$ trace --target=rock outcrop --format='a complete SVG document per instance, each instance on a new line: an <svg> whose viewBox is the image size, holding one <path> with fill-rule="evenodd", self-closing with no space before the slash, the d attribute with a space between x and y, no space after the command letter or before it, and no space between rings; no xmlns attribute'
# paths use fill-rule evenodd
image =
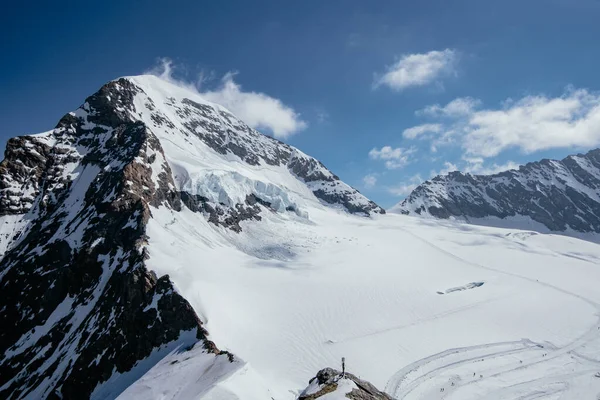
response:
<svg viewBox="0 0 600 400"><path fill-rule="evenodd" d="M167 275L159 277L146 266L149 259L147 225L156 209L177 213L184 211L201 214L215 230L226 236L242 232L244 223L260 222L264 213L289 212L305 218L298 202L313 201L363 215L385 211L326 169L323 164L292 147L252 129L221 106L204 101L195 94L149 75L114 80L89 97L79 109L64 116L52 131L9 139L0 169L0 326L0 398L70 399L75 398L112 398L156 363L154 355L170 350L193 347L209 357L233 361L233 355L216 349L191 305L179 294Z"/></svg>
<svg viewBox="0 0 600 400"><path fill-rule="evenodd" d="M300 395L298 400L315 400L321 398L325 395L335 393L340 398L347 398L353 400L394 400L390 396L385 393L378 390L375 386L368 382L360 379L354 375L346 372L345 374L332 368L326 368L319 371L315 377L310 380L309 385Z"/></svg>

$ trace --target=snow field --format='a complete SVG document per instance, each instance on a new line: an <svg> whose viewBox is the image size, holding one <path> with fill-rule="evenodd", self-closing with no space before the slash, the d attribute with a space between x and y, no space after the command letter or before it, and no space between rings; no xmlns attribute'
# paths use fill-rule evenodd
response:
<svg viewBox="0 0 600 400"><path fill-rule="evenodd" d="M540 351L522 343L540 343L561 352L547 361L531 362L530 371L553 370L578 349L594 354L592 329L597 329L596 297L587 298L596 288L589 274L597 274L591 261L600 254L596 244L559 236L531 235L495 228L475 227L390 215L369 219L355 217L308 203L309 222L289 213L274 213L264 210L261 223L244 223L241 235L210 226L201 215L185 211L177 214L165 209L154 210L149 227L150 266L160 274L168 273L205 322L213 341L251 364L254 371L271 387L274 399L293 399L319 369L328 366L337 367L342 356L347 358L348 370L382 388L405 366L447 349L475 346L494 346L499 342L513 342L522 347L517 355L488 356L478 370L495 371L496 377L455 387L456 399L473 391L475 396L515 384L529 376L513 372L518 357L529 363ZM473 367L466 361L462 369L430 374L415 385L406 398L428 398L449 375L467 376ZM441 297L436 291L481 281L486 285ZM465 354L465 361L480 356Z"/></svg>

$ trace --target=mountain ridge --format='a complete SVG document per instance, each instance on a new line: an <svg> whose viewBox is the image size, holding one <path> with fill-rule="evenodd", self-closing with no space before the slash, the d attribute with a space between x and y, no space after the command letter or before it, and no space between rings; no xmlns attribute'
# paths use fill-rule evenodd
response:
<svg viewBox="0 0 600 400"><path fill-rule="evenodd" d="M600 233L600 149L593 149L584 154L570 155L561 160L545 159L520 166L518 170L510 170L491 175L473 175L456 171L434 177L415 188L408 197L389 210L406 215L415 215L428 216L442 219L457 218L472 221L494 218L506 221L505 226L518 226L518 219L528 218L541 227L553 232Z"/></svg>

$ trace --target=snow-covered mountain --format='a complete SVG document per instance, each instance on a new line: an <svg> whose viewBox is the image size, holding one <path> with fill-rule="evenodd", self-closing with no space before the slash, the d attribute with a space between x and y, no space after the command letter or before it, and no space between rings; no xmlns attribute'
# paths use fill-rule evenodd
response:
<svg viewBox="0 0 600 400"><path fill-rule="evenodd" d="M318 201L327 206L365 215L385 212L334 175L319 162L296 149L253 130L222 107L205 101L195 94L152 76L137 76L107 83L77 110L64 116L53 130L41 134L14 138L8 142L4 160L0 165L0 269L1 279L0 320L3 327L0 337L2 395L39 397L84 396L105 391L97 383L117 379L137 365L137 376L146 371L138 361L179 346L188 346L198 341L207 354L207 364L219 364L230 357L206 339L204 327L186 300L174 289L167 275L159 278L148 269L147 223L158 206L176 213L186 210L197 213L210 223L239 233L242 221L259 220L264 213L278 213L288 218L308 219L306 204ZM120 384L112 382L106 390L119 392ZM126 386L132 379L122 379Z"/></svg>
<svg viewBox="0 0 600 400"><path fill-rule="evenodd" d="M298 398L456 399L591 398L600 392L600 380L593 377L600 367L600 292L599 245L574 238L519 230L465 225L449 221L383 214L383 210L337 178L318 161L285 144L255 132L222 107L206 102L198 94L150 76L124 78L107 84L49 132L9 140L0 173L0 399L33 399L290 400ZM353 375L343 378L322 368L339 368L342 356Z"/></svg>
<svg viewBox="0 0 600 400"><path fill-rule="evenodd" d="M428 216L446 219L452 217L469 221L503 226L522 227L546 231L600 233L600 148L584 154L572 155L559 161L546 159L521 166L518 170L511 170L492 175L474 175L456 172L438 176L421 184L404 200L395 206L390 211L404 214Z"/></svg>

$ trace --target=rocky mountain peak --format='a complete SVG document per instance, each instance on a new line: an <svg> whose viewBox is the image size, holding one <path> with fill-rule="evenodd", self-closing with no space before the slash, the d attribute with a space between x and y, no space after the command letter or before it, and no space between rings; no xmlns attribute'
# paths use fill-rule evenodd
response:
<svg viewBox="0 0 600 400"><path fill-rule="evenodd" d="M65 115L52 131L9 139L0 169L0 285L3 295L0 301L0 324L14 328L0 331L0 398L113 398L151 367L157 354L194 347L208 364L233 362L233 355L217 350L193 308L178 292L167 275L158 277L148 268L147 225L157 209L200 213L214 229L241 232L245 223L261 221L261 213L289 213L296 218L308 218L302 207L308 202L364 215L385 211L340 180L316 160L290 146L253 130L223 107L205 101L197 94L151 76L122 78L108 83L76 110Z"/></svg>
<svg viewBox="0 0 600 400"><path fill-rule="evenodd" d="M517 170L511 170L491 175L472 175L457 171L435 177L418 186L407 198L395 206L390 211L410 215L419 215L445 219L454 218L487 224L538 229L559 232L600 233L600 149L594 149L585 154L572 155L560 160L545 159L522 166Z"/></svg>

